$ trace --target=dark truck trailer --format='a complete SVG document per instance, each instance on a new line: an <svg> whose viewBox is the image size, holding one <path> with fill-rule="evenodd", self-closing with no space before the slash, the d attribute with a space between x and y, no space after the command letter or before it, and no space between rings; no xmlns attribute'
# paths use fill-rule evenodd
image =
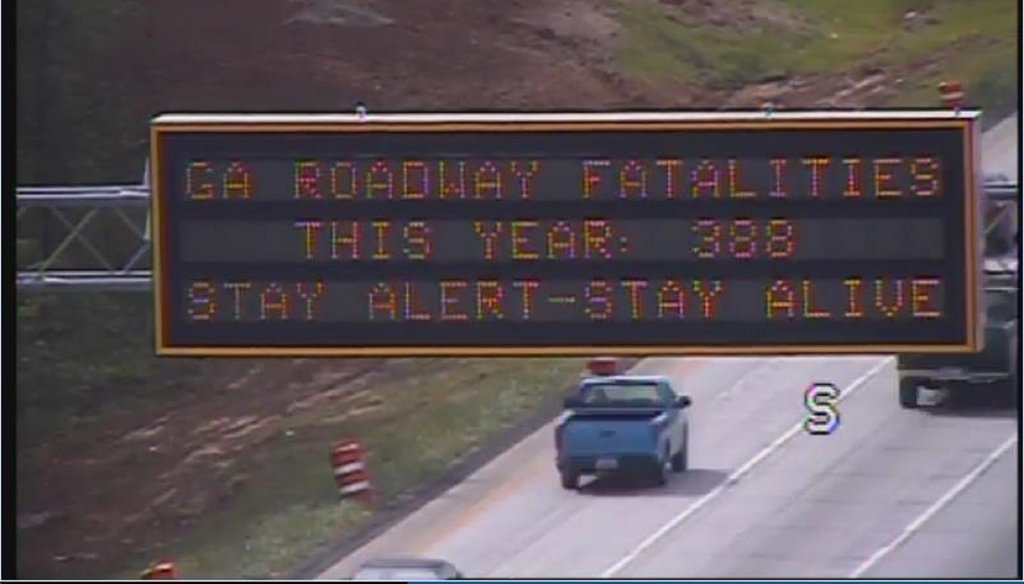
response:
<svg viewBox="0 0 1024 584"><path fill-rule="evenodd" d="M1020 240L1018 214L1020 186L1001 177L987 180L984 189L984 263L982 272L985 279L983 297L986 320L983 351L966 354L904 354L896 356L899 379L899 404L907 409L917 407L919 388L946 390L984 386L1002 385L1019 400L1021 389L1019 373L1020 337L1019 325L1020 303L1018 279Z"/></svg>
<svg viewBox="0 0 1024 584"><path fill-rule="evenodd" d="M1021 390L1019 375L1020 339L1019 324L1020 300L1017 279L1017 258L990 259L986 260L986 280L983 297L986 313L983 351L964 354L902 354L897 356L897 367L899 378L899 404L905 408L917 408L919 388L934 390L950 390L999 384L1018 398Z"/></svg>

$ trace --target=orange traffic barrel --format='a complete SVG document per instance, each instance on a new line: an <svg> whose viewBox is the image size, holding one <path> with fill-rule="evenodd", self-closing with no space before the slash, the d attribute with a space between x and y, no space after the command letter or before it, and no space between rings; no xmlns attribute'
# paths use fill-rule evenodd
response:
<svg viewBox="0 0 1024 584"><path fill-rule="evenodd" d="M177 575L176 568L172 562L160 562L144 570L141 575L142 579L176 579Z"/></svg>
<svg viewBox="0 0 1024 584"><path fill-rule="evenodd" d="M953 80L939 82L938 87L944 107L955 109L959 109L965 107L965 91L961 82Z"/></svg>
<svg viewBox="0 0 1024 584"><path fill-rule="evenodd" d="M355 498L368 502L372 501L372 487L365 460L365 451L360 442L353 440L344 440L335 444L331 452L331 465L339 495L343 498Z"/></svg>

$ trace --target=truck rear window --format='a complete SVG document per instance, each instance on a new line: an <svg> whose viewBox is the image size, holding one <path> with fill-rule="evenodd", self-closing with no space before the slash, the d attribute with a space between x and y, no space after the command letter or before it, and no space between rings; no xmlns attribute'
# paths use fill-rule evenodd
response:
<svg viewBox="0 0 1024 584"><path fill-rule="evenodd" d="M633 383L627 384L603 383L585 386L580 397L583 402L590 405L650 405L654 406L663 404L668 400L664 390L658 383L643 384Z"/></svg>

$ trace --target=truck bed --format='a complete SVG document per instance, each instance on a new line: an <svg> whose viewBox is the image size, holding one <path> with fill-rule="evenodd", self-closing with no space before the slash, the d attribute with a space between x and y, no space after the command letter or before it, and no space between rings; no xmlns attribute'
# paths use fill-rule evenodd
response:
<svg viewBox="0 0 1024 584"><path fill-rule="evenodd" d="M664 413L662 409L648 408L613 409L598 409L577 410L572 412L564 425L561 438L565 447L565 454L572 457L584 456L647 454L657 451L659 437L657 426Z"/></svg>

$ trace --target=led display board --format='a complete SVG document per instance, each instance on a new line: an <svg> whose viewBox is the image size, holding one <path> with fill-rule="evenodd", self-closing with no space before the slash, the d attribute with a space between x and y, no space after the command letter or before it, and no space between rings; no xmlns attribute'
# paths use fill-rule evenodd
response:
<svg viewBox="0 0 1024 584"><path fill-rule="evenodd" d="M976 112L874 112L568 113L564 114L162 115L151 126L157 352L164 355L518 355L618 353L629 354L733 354L963 352L979 349L978 264L980 257Z"/></svg>

